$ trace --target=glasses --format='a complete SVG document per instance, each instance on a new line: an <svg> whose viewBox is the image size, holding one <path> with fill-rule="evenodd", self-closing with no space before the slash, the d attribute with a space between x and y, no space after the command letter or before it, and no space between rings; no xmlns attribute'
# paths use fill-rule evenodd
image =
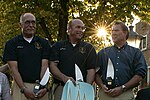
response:
<svg viewBox="0 0 150 100"><path fill-rule="evenodd" d="M29 24L35 25L36 23L34 20L30 21L28 20L23 23L28 26L31 25Z"/></svg>

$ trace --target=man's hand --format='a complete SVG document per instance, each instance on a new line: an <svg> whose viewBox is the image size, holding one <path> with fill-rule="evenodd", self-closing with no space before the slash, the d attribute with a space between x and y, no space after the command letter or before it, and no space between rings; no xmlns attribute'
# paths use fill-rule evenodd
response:
<svg viewBox="0 0 150 100"><path fill-rule="evenodd" d="M116 87L114 88L109 90L107 93L109 96L114 97L121 95L123 92L121 87Z"/></svg>
<svg viewBox="0 0 150 100"><path fill-rule="evenodd" d="M75 86L76 84L76 82L72 77L64 76L63 81L65 83L69 80L71 80Z"/></svg>
<svg viewBox="0 0 150 100"><path fill-rule="evenodd" d="M105 86L107 85L101 85L103 91L107 94L109 91L109 89Z"/></svg>
<svg viewBox="0 0 150 100"><path fill-rule="evenodd" d="M36 100L38 100L38 98L37 98L35 93L27 88L24 89L24 94L27 99Z"/></svg>
<svg viewBox="0 0 150 100"><path fill-rule="evenodd" d="M36 98L41 98L47 93L47 89L45 88L41 89L36 93Z"/></svg>
<svg viewBox="0 0 150 100"><path fill-rule="evenodd" d="M120 87L116 87L112 89L107 89L109 88L105 86L107 85L103 85L101 86L103 90L108 96L115 97L120 95L121 93L122 95L122 89L120 85Z"/></svg>

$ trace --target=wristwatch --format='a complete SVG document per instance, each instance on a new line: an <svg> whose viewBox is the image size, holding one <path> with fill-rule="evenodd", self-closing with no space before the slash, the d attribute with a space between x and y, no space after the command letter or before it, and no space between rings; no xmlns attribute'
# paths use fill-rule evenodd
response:
<svg viewBox="0 0 150 100"><path fill-rule="evenodd" d="M123 92L126 91L126 86L124 85L121 86Z"/></svg>
<svg viewBox="0 0 150 100"><path fill-rule="evenodd" d="M23 94L26 87L22 87L20 90L21 94L22 92Z"/></svg>

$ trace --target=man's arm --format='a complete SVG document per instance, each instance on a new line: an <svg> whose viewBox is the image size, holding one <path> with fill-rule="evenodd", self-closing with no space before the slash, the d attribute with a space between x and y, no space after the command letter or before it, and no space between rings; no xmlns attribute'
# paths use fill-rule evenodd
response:
<svg viewBox="0 0 150 100"><path fill-rule="evenodd" d="M42 59L42 64L41 69L40 78L42 79L45 73L47 68L48 68L48 60L46 59ZM47 88L41 88L43 89L39 89L41 90L37 92L39 93L37 93L38 95L37 94L38 98L42 98L47 92Z"/></svg>
<svg viewBox="0 0 150 100"><path fill-rule="evenodd" d="M86 82L90 84L92 84L94 82L95 78L95 69L91 69L87 70Z"/></svg>
<svg viewBox="0 0 150 100"><path fill-rule="evenodd" d="M4 64L6 65L2 65L0 68L0 72L4 72L3 73L7 71L9 69L8 64Z"/></svg>
<svg viewBox="0 0 150 100"><path fill-rule="evenodd" d="M48 68L49 64L48 66L48 60L46 59L42 59L42 64L41 69L40 78L42 79L45 73L47 68Z"/></svg>
<svg viewBox="0 0 150 100"><path fill-rule="evenodd" d="M11 72L12 70L13 77L15 80L15 81L20 89L24 89L24 95L27 97L25 98L37 100L35 97L36 95L32 92L34 91L29 90L25 85L18 70L17 61L8 61L8 65L9 65Z"/></svg>
<svg viewBox="0 0 150 100"><path fill-rule="evenodd" d="M103 84L101 79L99 75L97 73L95 76L95 80L96 84L100 87L102 87Z"/></svg>
<svg viewBox="0 0 150 100"><path fill-rule="evenodd" d="M71 77L69 77L64 74L59 70L57 66L59 64L57 62L51 61L50 63L50 67L51 71L55 78L57 78L59 80L64 82L65 84L69 79L75 83L75 80Z"/></svg>
<svg viewBox="0 0 150 100"><path fill-rule="evenodd" d="M124 84L127 90L128 89L132 88L136 86L137 86L142 79L142 76L138 75L134 75L133 78L126 83Z"/></svg>
<svg viewBox="0 0 150 100"><path fill-rule="evenodd" d="M21 77L20 73L18 71L17 61L8 61L8 66L9 64L10 69L12 72L13 76L15 80L15 81L19 87L20 88L26 87L25 86Z"/></svg>
<svg viewBox="0 0 150 100"><path fill-rule="evenodd" d="M133 78L126 83L124 84L125 88L125 90L127 90L133 88L138 85L141 80L142 80L142 77L138 75L134 75ZM117 87L113 89L109 92L109 96L114 96L112 97L118 96L123 93L123 90L122 86L118 86L120 87Z"/></svg>
<svg viewBox="0 0 150 100"><path fill-rule="evenodd" d="M100 74L96 74L95 77L95 81L98 86L102 88L105 93L109 92L108 91L108 87L107 89L106 85L104 85L102 81L100 76L98 75Z"/></svg>

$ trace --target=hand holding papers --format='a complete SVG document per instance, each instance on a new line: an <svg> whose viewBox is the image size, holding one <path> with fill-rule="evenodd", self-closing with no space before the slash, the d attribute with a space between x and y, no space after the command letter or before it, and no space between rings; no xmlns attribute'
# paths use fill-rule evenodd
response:
<svg viewBox="0 0 150 100"><path fill-rule="evenodd" d="M49 69L48 67L41 81L39 83L39 80L36 81L37 84L34 86L33 92L35 93L39 93L37 92L42 88L40 87L45 87L45 86L47 83L49 79L50 75ZM37 94L37 95L38 95L39 94Z"/></svg>

